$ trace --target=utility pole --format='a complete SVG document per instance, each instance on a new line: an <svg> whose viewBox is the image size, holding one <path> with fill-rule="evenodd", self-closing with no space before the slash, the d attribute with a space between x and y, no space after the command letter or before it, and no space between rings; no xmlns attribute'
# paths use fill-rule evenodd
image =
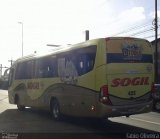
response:
<svg viewBox="0 0 160 139"><path fill-rule="evenodd" d="M5 66L4 68L1 63L0 66L0 79L2 76L2 69L5 68L9 68Z"/></svg>
<svg viewBox="0 0 160 139"><path fill-rule="evenodd" d="M89 30L86 30L85 33L85 39L86 41L89 40Z"/></svg>
<svg viewBox="0 0 160 139"><path fill-rule="evenodd" d="M22 41L22 47L21 45L22 49L22 58L23 56L23 22L19 22L17 23L21 24L22 30L22 35L21 33Z"/></svg>
<svg viewBox="0 0 160 139"><path fill-rule="evenodd" d="M157 0L155 0L155 82L157 85L158 81L158 57L157 44L157 37L158 31L157 18Z"/></svg>
<svg viewBox="0 0 160 139"><path fill-rule="evenodd" d="M11 63L11 67L14 61L12 59L7 61Z"/></svg>
<svg viewBox="0 0 160 139"><path fill-rule="evenodd" d="M0 64L0 79L2 75L2 64Z"/></svg>

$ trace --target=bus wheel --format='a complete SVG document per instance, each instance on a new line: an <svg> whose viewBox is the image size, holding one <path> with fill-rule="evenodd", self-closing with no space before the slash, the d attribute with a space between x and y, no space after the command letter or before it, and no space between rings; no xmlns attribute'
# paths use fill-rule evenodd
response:
<svg viewBox="0 0 160 139"><path fill-rule="evenodd" d="M60 111L60 107L57 99L53 99L51 102L51 112L52 116L55 120L59 120L61 116Z"/></svg>
<svg viewBox="0 0 160 139"><path fill-rule="evenodd" d="M160 111L160 101L156 101L155 106L154 104L154 108L156 111Z"/></svg>
<svg viewBox="0 0 160 139"><path fill-rule="evenodd" d="M16 96L16 101L18 110L20 111L24 111L25 110L25 106L19 104L19 98L20 97Z"/></svg>
<svg viewBox="0 0 160 139"><path fill-rule="evenodd" d="M25 106L24 106L17 104L17 107L19 111L24 111L25 110Z"/></svg>

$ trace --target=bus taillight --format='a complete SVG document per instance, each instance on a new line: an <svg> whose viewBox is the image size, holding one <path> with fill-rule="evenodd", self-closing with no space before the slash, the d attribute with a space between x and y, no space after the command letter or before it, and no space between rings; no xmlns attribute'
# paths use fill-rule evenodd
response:
<svg viewBox="0 0 160 139"><path fill-rule="evenodd" d="M104 103L102 104L112 105L111 100L110 102L109 95L108 87L109 86L105 85L101 87L100 90L100 102Z"/></svg>

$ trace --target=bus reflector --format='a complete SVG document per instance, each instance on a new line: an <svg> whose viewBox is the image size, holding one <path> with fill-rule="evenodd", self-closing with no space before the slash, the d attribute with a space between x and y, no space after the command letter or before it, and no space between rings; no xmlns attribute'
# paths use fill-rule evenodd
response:
<svg viewBox="0 0 160 139"><path fill-rule="evenodd" d="M112 104L109 98L108 86L106 85L105 85L101 87L100 90L100 102L104 103L102 104L112 105Z"/></svg>

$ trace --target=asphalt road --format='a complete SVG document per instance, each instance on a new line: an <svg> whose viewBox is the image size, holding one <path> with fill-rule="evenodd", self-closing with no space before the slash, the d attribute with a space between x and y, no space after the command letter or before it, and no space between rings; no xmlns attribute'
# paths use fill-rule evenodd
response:
<svg viewBox="0 0 160 139"><path fill-rule="evenodd" d="M92 139L96 138L118 138L116 137L123 138L160 138L160 113L155 112L145 113L146 114L133 115L128 118L124 117L109 118L108 120L102 122L91 119L76 118L70 117L65 117L60 121L56 121L52 119L49 112L45 111L28 108L25 111L21 112L17 110L16 105L12 105L8 103L8 92L0 89L0 134L1 132L0 138L6 139L4 137L17 138L25 138L23 137L29 138L33 137L34 138L47 138L45 137L51 138L55 137L56 138L63 137L69 139L72 135L74 139L81 138L85 138L83 137L90 138L92 135Z"/></svg>

